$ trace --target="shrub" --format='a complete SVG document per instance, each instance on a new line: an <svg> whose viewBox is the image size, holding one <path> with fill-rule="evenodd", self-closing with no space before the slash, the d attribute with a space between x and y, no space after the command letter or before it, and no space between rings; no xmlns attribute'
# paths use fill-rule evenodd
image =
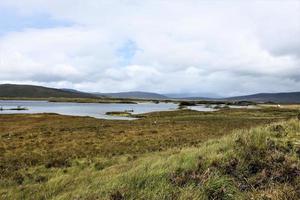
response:
<svg viewBox="0 0 300 200"><path fill-rule="evenodd" d="M105 168L105 164L100 162L96 162L98 163L95 163L94 168L97 170L103 170Z"/></svg>
<svg viewBox="0 0 300 200"><path fill-rule="evenodd" d="M117 191L113 193L110 195L110 200L124 200L125 199L123 194L119 191Z"/></svg>
<svg viewBox="0 0 300 200"><path fill-rule="evenodd" d="M20 185L24 182L24 176L18 172L16 172L13 176L13 181Z"/></svg>
<svg viewBox="0 0 300 200"><path fill-rule="evenodd" d="M34 180L36 181L34 182L41 183L46 182L48 180L47 177L43 176L37 176Z"/></svg>
<svg viewBox="0 0 300 200"><path fill-rule="evenodd" d="M183 101L179 103L179 107L186 106L194 106L198 105L194 102L190 101Z"/></svg>
<svg viewBox="0 0 300 200"><path fill-rule="evenodd" d="M234 200L236 199L236 195L238 192L235 186L234 187L234 182L229 178L221 176L213 176L208 180L204 186L204 192L209 200Z"/></svg>
<svg viewBox="0 0 300 200"><path fill-rule="evenodd" d="M70 162L66 159L64 159L60 158L62 159L57 159L49 160L45 165L46 168L62 168L69 167L71 166Z"/></svg>

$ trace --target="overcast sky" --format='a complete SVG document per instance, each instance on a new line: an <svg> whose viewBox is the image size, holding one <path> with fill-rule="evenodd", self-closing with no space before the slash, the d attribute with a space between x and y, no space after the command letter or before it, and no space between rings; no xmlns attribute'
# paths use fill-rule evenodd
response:
<svg viewBox="0 0 300 200"><path fill-rule="evenodd" d="M137 90L165 93L187 93L212 94L227 96L264 92L300 91L300 0L288 0L242 1L159 0L31 0L0 0L0 83L19 83L34 84L62 88L71 88L86 91L111 92Z"/></svg>

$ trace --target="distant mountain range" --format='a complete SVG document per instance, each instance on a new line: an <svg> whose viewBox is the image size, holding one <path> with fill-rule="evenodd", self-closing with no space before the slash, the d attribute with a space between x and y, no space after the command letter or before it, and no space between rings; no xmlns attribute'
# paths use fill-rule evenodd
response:
<svg viewBox="0 0 300 200"><path fill-rule="evenodd" d="M156 93L135 91L131 92L107 93L88 93L75 90L71 89L58 89L39 86L27 85L3 84L0 87L0 97L17 98L45 98L54 97L77 98L94 98L98 97L127 98L150 99L176 99L199 100L212 100L245 101L263 102L286 103L300 103L300 92L274 93L260 93L251 95L231 97L227 98L223 98L191 97L185 97L184 94L168 95L164 95Z"/></svg>
<svg viewBox="0 0 300 200"><path fill-rule="evenodd" d="M168 94L163 94L166 96L172 98L177 98L182 99L180 98L189 99L212 99L221 98L223 97L212 93L166 93Z"/></svg>
<svg viewBox="0 0 300 200"><path fill-rule="evenodd" d="M59 89L50 88L46 87L29 85L23 85L7 84L4 84L0 85L0 97L19 98L17 97L26 98L44 98L55 97L76 98L90 98L95 97L95 95L88 93L70 91Z"/></svg>
<svg viewBox="0 0 300 200"><path fill-rule="evenodd" d="M289 92L285 93L261 93L250 95L225 98L225 100L247 101L262 102L269 102L267 101L278 103L300 103L300 92Z"/></svg>
<svg viewBox="0 0 300 200"><path fill-rule="evenodd" d="M148 99L169 99L169 97L156 93L145 92L135 91L131 91L133 92L128 92L110 93L95 93L93 94L104 96L116 98L131 98Z"/></svg>

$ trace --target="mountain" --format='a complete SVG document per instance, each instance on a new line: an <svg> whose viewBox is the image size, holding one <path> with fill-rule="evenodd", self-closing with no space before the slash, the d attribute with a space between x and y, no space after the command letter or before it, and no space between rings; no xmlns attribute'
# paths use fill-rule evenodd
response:
<svg viewBox="0 0 300 200"><path fill-rule="evenodd" d="M227 98L224 99L226 100L247 101L264 102L269 102L267 101L278 103L300 103L300 92L288 92L286 93L261 93L250 95L243 96L239 96Z"/></svg>
<svg viewBox="0 0 300 200"><path fill-rule="evenodd" d="M237 96L225 98L210 94L199 94L201 95L185 93L187 94L166 94L166 96L173 98L179 99L194 100L204 100L235 101L245 101L264 102L285 103L300 103L300 92L288 92L282 93L284 92L280 93L260 93L249 95L241 96Z"/></svg>
<svg viewBox="0 0 300 200"><path fill-rule="evenodd" d="M164 95L171 98L186 99L211 99L222 98L222 97L216 94L212 93L170 93L166 94L162 94Z"/></svg>
<svg viewBox="0 0 300 200"><path fill-rule="evenodd" d="M132 92L128 92L110 93L94 93L99 96L99 95L116 98L130 98L147 99L167 99L169 98L165 96L160 94L147 92L133 91Z"/></svg>
<svg viewBox="0 0 300 200"><path fill-rule="evenodd" d="M86 94L91 95L93 95L95 97L101 97L105 98L107 96L97 94L84 92L73 89L66 88L62 88L59 90L61 90L74 93L79 94L88 95Z"/></svg>
<svg viewBox="0 0 300 200"><path fill-rule="evenodd" d="M59 89L61 90L69 92L78 93L80 93L78 94L85 93L74 89L64 88Z"/></svg>
<svg viewBox="0 0 300 200"><path fill-rule="evenodd" d="M87 93L80 92L76 92L69 90L70 91L67 90L57 89L39 86L27 85L6 84L1 84L0 87L0 97L17 97L38 98L58 97L73 98L90 98L95 97L97 96Z"/></svg>
<svg viewBox="0 0 300 200"><path fill-rule="evenodd" d="M169 99L173 98L175 99L179 99L200 100L198 99L207 100L212 100L245 101L266 102L283 103L300 103L300 92L273 93L261 93L249 95L232 97L226 98L200 97L188 94L174 94L164 95L156 93L135 91L130 92L108 93L95 93L91 94L71 89L58 89L39 86L30 85L0 84L0 97L5 97L18 98L16 97L25 98L43 98L54 97L77 98L89 98L102 97L125 98L150 99Z"/></svg>

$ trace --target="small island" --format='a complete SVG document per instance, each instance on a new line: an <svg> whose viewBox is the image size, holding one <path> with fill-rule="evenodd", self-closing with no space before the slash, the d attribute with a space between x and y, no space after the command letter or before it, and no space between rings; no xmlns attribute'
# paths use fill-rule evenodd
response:
<svg viewBox="0 0 300 200"><path fill-rule="evenodd" d="M28 110L28 108L19 106L15 107L17 108L8 108L6 109L2 107L0 107L0 111L9 110L13 110L17 111Z"/></svg>
<svg viewBox="0 0 300 200"><path fill-rule="evenodd" d="M132 115L130 112L126 111L112 111L110 112L106 112L106 115L114 116L125 117L131 117Z"/></svg>

